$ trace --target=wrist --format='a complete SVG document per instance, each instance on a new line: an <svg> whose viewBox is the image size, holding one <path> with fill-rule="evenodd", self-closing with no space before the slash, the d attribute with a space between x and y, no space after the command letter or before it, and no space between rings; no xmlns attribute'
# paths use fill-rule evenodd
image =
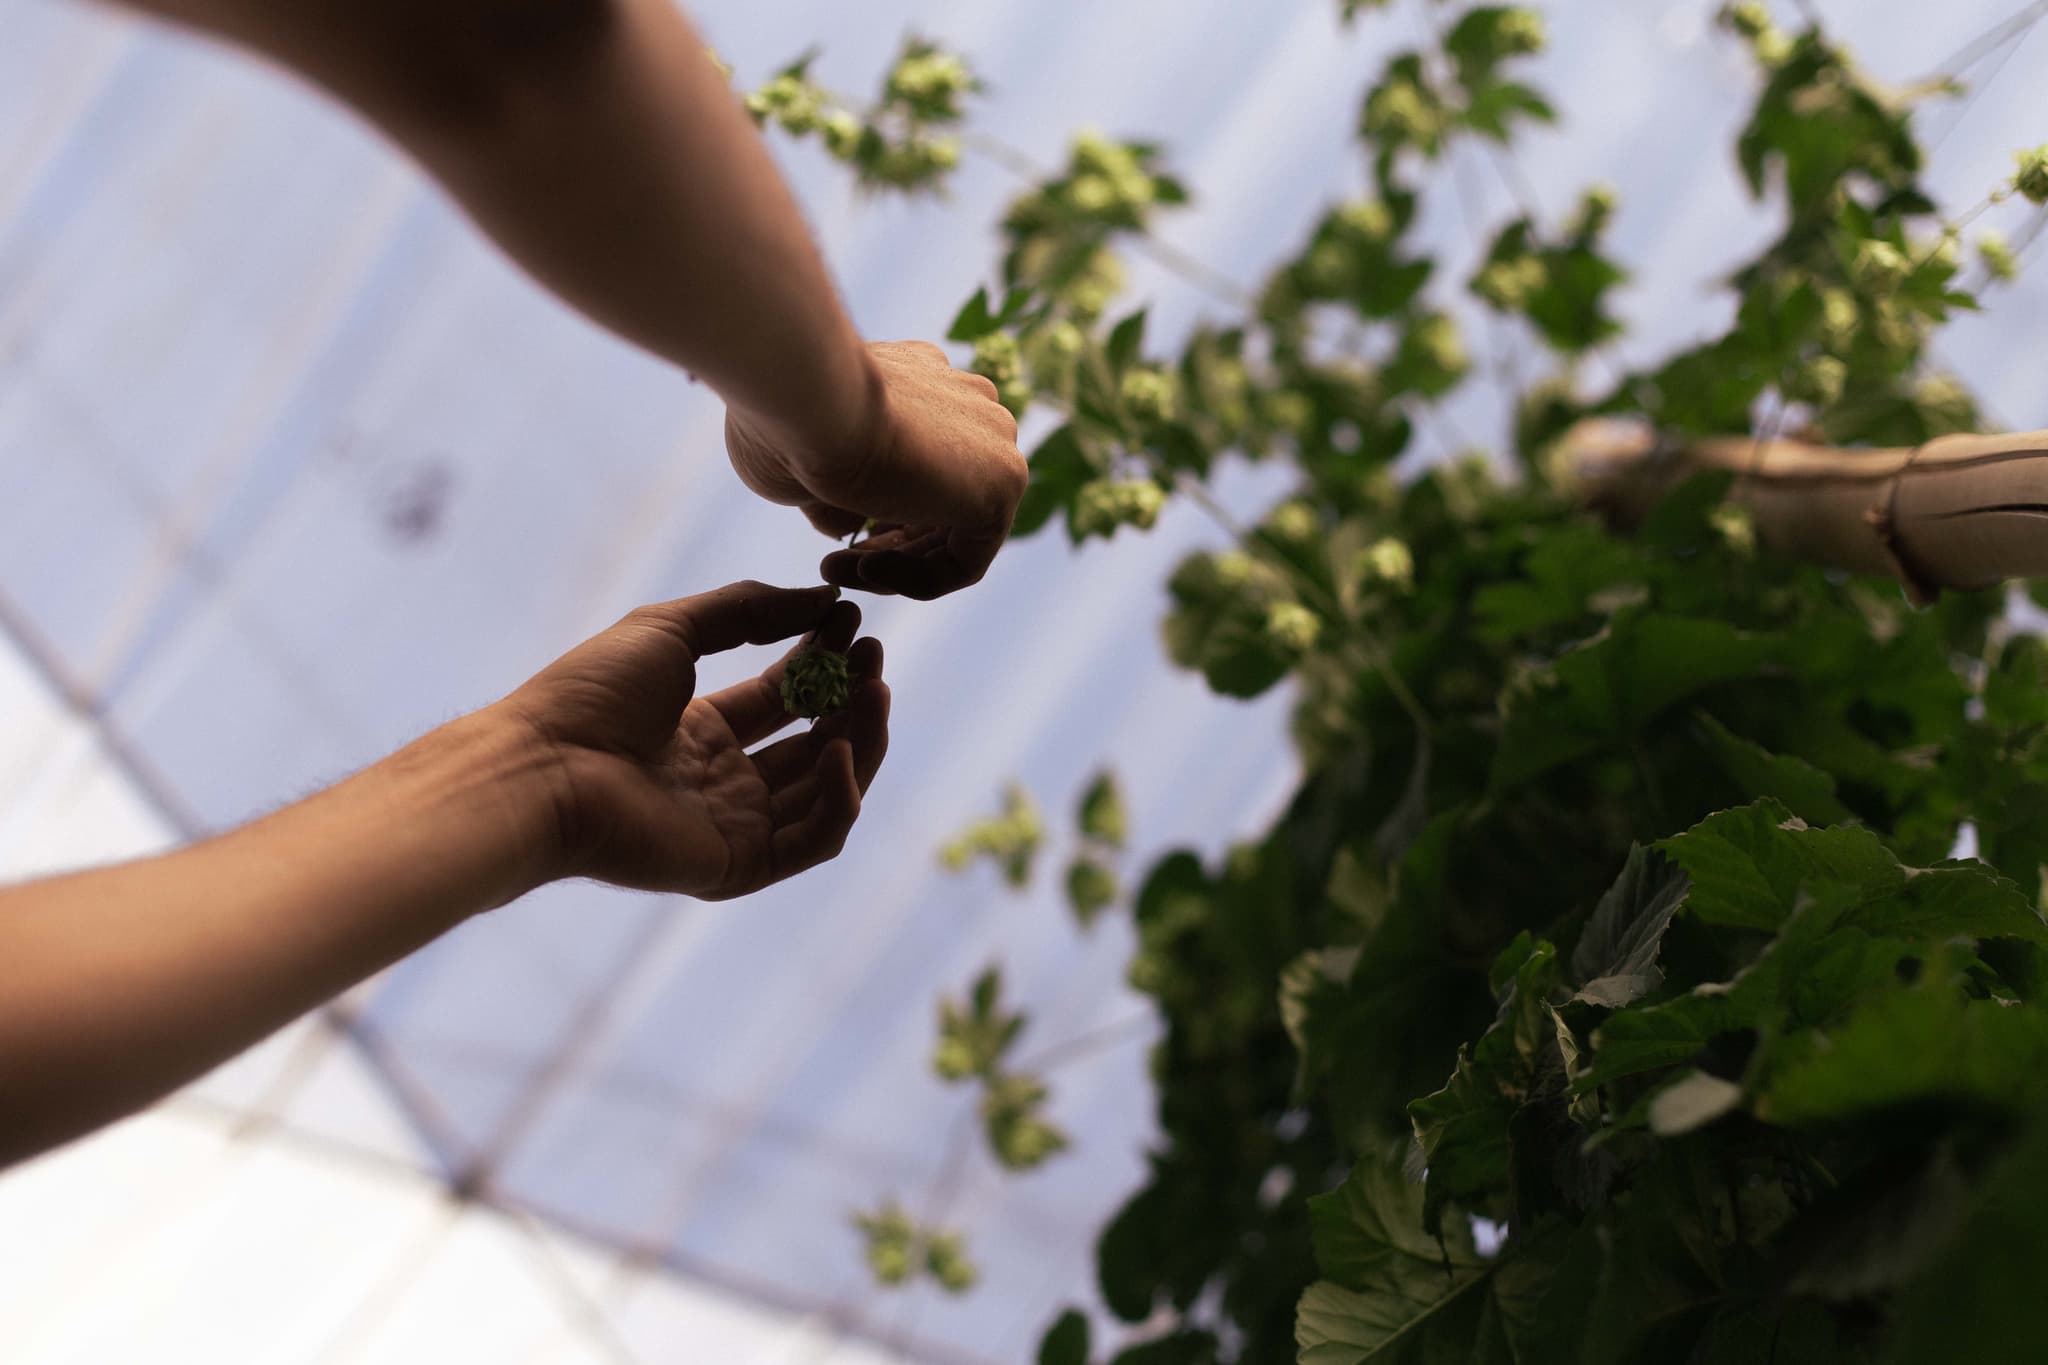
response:
<svg viewBox="0 0 2048 1365"><path fill-rule="evenodd" d="M887 426L887 385L869 350L849 332L845 343L834 347L819 372L808 381L791 384L791 391L802 395L802 400L777 412L745 411L746 423L765 434L788 462L791 471L814 497L830 502L858 488L871 453L881 441Z"/></svg>
<svg viewBox="0 0 2048 1365"><path fill-rule="evenodd" d="M571 803L566 771L555 744L540 730L499 703L458 719L423 737L415 746L427 751L413 767L425 791L424 801L449 803L478 833L486 874L479 878L480 910L496 908L571 872L569 865ZM400 764L412 756L410 748L393 757Z"/></svg>

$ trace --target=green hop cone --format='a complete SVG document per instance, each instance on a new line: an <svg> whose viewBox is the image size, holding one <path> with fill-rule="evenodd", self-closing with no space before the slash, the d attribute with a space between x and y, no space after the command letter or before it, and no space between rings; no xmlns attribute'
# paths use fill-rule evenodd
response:
<svg viewBox="0 0 2048 1365"><path fill-rule="evenodd" d="M962 1238L956 1233L932 1232L926 1243L926 1268L943 1289L952 1294L961 1294L972 1288L978 1279L978 1269L967 1256Z"/></svg>
<svg viewBox="0 0 2048 1365"><path fill-rule="evenodd" d="M1823 407L1835 403L1841 396L1848 377L1848 368L1845 362L1835 356L1819 356L1786 377L1785 392L1790 398Z"/></svg>
<svg viewBox="0 0 2048 1365"><path fill-rule="evenodd" d="M1853 344L1861 324L1861 315L1855 296L1844 289L1828 289L1822 293L1822 312L1821 335L1826 344L1837 350L1847 349Z"/></svg>
<svg viewBox="0 0 2048 1365"><path fill-rule="evenodd" d="M2016 278L2018 273L2018 263L2010 245L2001 234L1987 231L1980 238L1977 244L1979 258L1988 276L2002 282L2008 282Z"/></svg>
<svg viewBox="0 0 2048 1365"><path fill-rule="evenodd" d="M1102 863L1092 858L1078 858L1070 865L1067 875L1067 893L1073 913L1085 928L1103 911L1114 902L1119 891L1114 873Z"/></svg>
<svg viewBox="0 0 2048 1365"><path fill-rule="evenodd" d="M1497 34L1504 55L1528 55L1541 52L1546 45L1547 37L1542 16L1531 9L1519 8L1507 11L1500 19Z"/></svg>
<svg viewBox="0 0 2048 1365"><path fill-rule="evenodd" d="M1345 231L1370 243L1382 243L1394 236L1395 224L1392 212L1384 201L1376 199L1358 201L1347 205L1337 213L1337 221Z"/></svg>
<svg viewBox="0 0 2048 1365"><path fill-rule="evenodd" d="M1727 22L1738 33L1747 38L1755 39L1771 29L1772 24L1767 8L1758 0L1746 0L1730 7L1726 13Z"/></svg>
<svg viewBox="0 0 2048 1365"><path fill-rule="evenodd" d="M1126 407L1135 418L1144 422L1172 420L1176 409L1176 388L1173 376L1163 371L1149 367L1134 369L1124 375L1120 387L1121 396Z"/></svg>
<svg viewBox="0 0 2048 1365"><path fill-rule="evenodd" d="M948 1036L942 1038L934 1054L933 1065L935 1073L942 1079L949 1081L959 1081L974 1075L979 1067L973 1046L964 1037Z"/></svg>
<svg viewBox="0 0 2048 1365"><path fill-rule="evenodd" d="M1048 1093L1043 1081L1027 1075L1002 1075L991 1081L982 1099L982 1113L990 1146L1000 1162L1012 1170L1032 1169L1068 1146L1065 1133L1038 1115Z"/></svg>
<svg viewBox="0 0 2048 1365"><path fill-rule="evenodd" d="M2018 168L2013 181L2014 188L2031 203L2038 205L2048 205L2048 144L2017 154Z"/></svg>
<svg viewBox="0 0 2048 1365"><path fill-rule="evenodd" d="M853 1221L863 1238L866 1262L877 1281L885 1285L901 1285L910 1278L915 1268L912 1252L916 1238L916 1228L906 1213L892 1200L884 1204L874 1213L855 1213Z"/></svg>
<svg viewBox="0 0 2048 1365"><path fill-rule="evenodd" d="M1269 516L1266 529L1274 539L1289 547L1304 548L1320 537L1322 530L1321 523L1314 508L1304 501L1291 500L1276 507Z"/></svg>
<svg viewBox="0 0 2048 1365"><path fill-rule="evenodd" d="M1708 518L1710 525L1733 552L1743 558L1753 557L1756 549L1757 539L1753 516L1748 508L1732 502L1723 502L1713 509Z"/></svg>
<svg viewBox="0 0 2048 1365"><path fill-rule="evenodd" d="M1307 652L1315 646L1321 636L1322 622L1311 610L1297 603L1281 602L1275 604L1269 609L1265 625L1267 637L1286 653L1298 655Z"/></svg>
<svg viewBox="0 0 2048 1365"><path fill-rule="evenodd" d="M809 648L790 659L786 665L781 685L782 703L789 714L813 719L834 715L846 709L850 695L850 683L846 655L821 648Z"/></svg>
<svg viewBox="0 0 2048 1365"><path fill-rule="evenodd" d="M908 1279L911 1269L909 1247L893 1243L879 1242L870 1246L868 1253L868 1263L877 1280L884 1284L893 1285L901 1284Z"/></svg>
<svg viewBox="0 0 2048 1365"><path fill-rule="evenodd" d="M1124 525L1133 525L1143 529L1150 529L1156 522L1165 500L1164 491L1151 480L1127 480L1095 479L1084 485L1077 491L1072 518L1073 531L1082 539L1095 534L1108 538Z"/></svg>
<svg viewBox="0 0 2048 1365"><path fill-rule="evenodd" d="M1415 565L1411 548L1399 538L1384 537L1359 553L1360 576L1367 582L1385 585L1403 593L1411 591L1414 585Z"/></svg>
<svg viewBox="0 0 2048 1365"><path fill-rule="evenodd" d="M832 155L843 159L852 157L859 147L864 129L863 123L853 114L845 110L837 110L823 118L821 126L826 146Z"/></svg>
<svg viewBox="0 0 2048 1365"><path fill-rule="evenodd" d="M1017 339L1005 332L993 332L975 342L971 368L977 373L1000 385L1010 383L1019 377L1021 360Z"/></svg>
<svg viewBox="0 0 2048 1365"><path fill-rule="evenodd" d="M1902 251L1891 243L1875 240L1866 240L1858 246L1852 267L1855 278L1868 289L1881 292L1896 288L1911 272L1911 263Z"/></svg>
<svg viewBox="0 0 2048 1365"><path fill-rule="evenodd" d="M1543 261L1535 255L1519 255L1491 262L1474 277L1471 287L1475 294L1502 311L1515 312L1524 307L1528 300L1548 283L1549 273Z"/></svg>

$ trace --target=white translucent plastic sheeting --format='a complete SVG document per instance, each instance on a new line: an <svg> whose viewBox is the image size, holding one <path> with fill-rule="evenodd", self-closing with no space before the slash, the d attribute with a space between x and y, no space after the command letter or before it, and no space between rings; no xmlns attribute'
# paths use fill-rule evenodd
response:
<svg viewBox="0 0 2048 1365"><path fill-rule="evenodd" d="M93 715L25 738L0 723L0 754L109 739L176 830L216 829L311 788L486 699L630 606L744 577L808 582L823 545L792 515L746 496L722 463L717 405L670 369L603 336L530 287L376 139L276 74L69 0L0 0L0 603L13 630ZM1268 821L1291 784L1280 697L1249 706L1217 700L1158 656L1159 584L1179 553L1221 537L1193 507L1177 504L1157 532L1071 554L1055 532L1012 548L978 589L937 604L871 603L898 701L892 754L845 858L738 906L704 907L559 885L464 928L356 999L378 1072L314 1071L315 1128L443 1174L487 1157L506 1196L596 1238L656 1247L685 1276L937 1359L1017 1360L1062 1303L1089 1299L1094 1231L1141 1176L1149 1113L1140 1004L1120 983L1131 931L1115 916L1082 935L1060 905L1055 875L1013 899L987 869L945 878L929 850L1021 776L1058 826L1100 760L1124 774L1139 835L1130 870L1175 844L1211 852ZM1360 84L1419 31L1399 12L1339 29L1334 1L1136 0L1113 5L707 2L697 7L711 40L750 82L816 40L826 81L866 91L908 30L964 48L992 84L976 125L1050 164L1077 123L1160 140L1200 198L1165 234L1245 286L1296 245L1317 208L1362 186L1351 129ZM1477 147L1460 151L1418 230L1447 256L1438 279L1485 373L1421 431L1416 459L1499 438L1503 383L1532 377L1527 349L1456 292L1493 227L1518 206L1561 216L1591 180L1619 188L1614 244L1638 281L1619 300L1633 333L1603 365L1647 359L1726 320L1710 285L1776 226L1746 200L1726 151L1753 91L1743 60L1710 33L1711 2L1548 5L1554 43L1533 74L1566 116L1517 151L1514 172ZM941 1214L968 1232L988 1287L968 1297L874 1293L846 1214L885 1195L926 1201L971 1101L929 1076L933 999L997 958L1034 1018L1025 1053L1108 1030L1117 1044L1055 1074L1052 1116L1084 1141L1030 1178L1005 1178L971 1152ZM813 147L779 149L865 333L931 337L994 265L992 224L1015 183L990 161L970 157L949 200L862 199ZM1960 212L2010 171L2009 150L2048 139L2032 84L2013 75L1929 125L1943 137L1930 182ZM2004 425L2048 422L2022 323L2048 312L2039 270L1943 343ZM1886 79L1912 80L2014 7L2009 0L1923 5L1820 3ZM1229 307L1145 261L1133 274L1164 342ZM46 865L75 851L44 790L0 810L0 843ZM1221 494L1248 511L1282 490L1271 471L1230 471ZM122 797L106 791L76 811L119 826ZM405 1099L399 1110L365 1110L378 1086Z"/></svg>
<svg viewBox="0 0 2048 1365"><path fill-rule="evenodd" d="M407 1365L426 1360L463 1365L605 1365L673 1359L681 1348L740 1365L884 1365L895 1357L844 1339L835 1325L625 1263L613 1249L553 1231L533 1217L452 1202L428 1152L364 1057L314 1018L292 1025L149 1112L0 1177L0 1359L11 1365L89 1365L142 1359L167 1365ZM12 645L0 648L0 883L157 852L174 837L88 725L70 712Z"/></svg>

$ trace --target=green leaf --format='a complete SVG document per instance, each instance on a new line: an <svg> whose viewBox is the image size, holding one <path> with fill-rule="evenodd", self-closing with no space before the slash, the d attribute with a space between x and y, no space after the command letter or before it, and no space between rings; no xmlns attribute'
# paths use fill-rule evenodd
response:
<svg viewBox="0 0 2048 1365"><path fill-rule="evenodd" d="M986 288L978 288L955 317L948 330L947 339L957 342L973 343L1010 325L1023 313L1032 296L1032 291L1024 288L1012 288L1006 293L1002 307L992 313Z"/></svg>
<svg viewBox="0 0 2048 1365"><path fill-rule="evenodd" d="M1072 423L1056 428L1034 451L1029 460L1030 482L1021 501L1010 533L1013 538L1027 536L1042 528L1054 514L1070 507L1080 488L1098 475Z"/></svg>
<svg viewBox="0 0 2048 1365"><path fill-rule="evenodd" d="M1855 828L1811 829L1776 801L1765 800L1711 815L1686 832L1663 841L1657 846L1690 874L1693 886L1687 903L1691 914L1707 923L1766 930L1775 929L1790 914L1802 887L1817 880L1858 886L1889 885L1904 881L1904 870L1871 831Z"/></svg>
<svg viewBox="0 0 2048 1365"><path fill-rule="evenodd" d="M1560 655L1547 675L1539 674L1524 691L1512 695L1492 775L1492 788L1500 793L1572 760L1627 741L1662 712L1678 702L1727 681L1753 676L1779 658L1780 643L1719 622L1631 610L1617 614L1603 631Z"/></svg>
<svg viewBox="0 0 2048 1365"><path fill-rule="evenodd" d="M1896 1333L1884 1358L1891 1365L1945 1365L1965 1361L2027 1361L2048 1359L2048 1315L2040 1311L2041 1252L2048 1243L2048 1126L2038 1116L1978 1184L1959 1227L1932 1247L1938 1256L1898 1305Z"/></svg>
<svg viewBox="0 0 2048 1365"><path fill-rule="evenodd" d="M1735 734L1704 711L1694 713L1694 723L1711 758L1748 799L1769 798L1780 802L1801 819L1818 824L1833 824L1849 820L1852 813L1838 800L1834 778L1800 758L1771 752Z"/></svg>
<svg viewBox="0 0 2048 1365"><path fill-rule="evenodd" d="M1443 1089L1413 1101L1408 1108L1427 1175L1424 1223L1437 1230L1444 1205L1452 1201L1475 1207L1507 1190L1514 1153L1509 1127L1544 1073L1562 1074L1555 1019L1549 1004L1561 973L1554 946L1524 934L1501 955L1494 972L1500 1008L1494 1025L1469 1049L1461 1049L1455 1070Z"/></svg>
<svg viewBox="0 0 2048 1365"><path fill-rule="evenodd" d="M1402 1178L1398 1161L1376 1155L1360 1161L1340 1189L1308 1201L1317 1259L1327 1279L1311 1287L1299 1302L1295 1335L1303 1365L1353 1365L1357 1362L1422 1360L1430 1342L1469 1334L1471 1327L1447 1311L1485 1281L1490 1264L1477 1255L1462 1227L1439 1242L1422 1229L1422 1189Z"/></svg>
<svg viewBox="0 0 2048 1365"><path fill-rule="evenodd" d="M1087 1318L1078 1310L1066 1309L1055 1321L1042 1338L1037 1357L1037 1365L1087 1365L1090 1347L1090 1326Z"/></svg>
<svg viewBox="0 0 2048 1365"><path fill-rule="evenodd" d="M1105 356L1112 372L1120 375L1141 357L1148 310L1139 309L1118 322L1112 329L1105 343Z"/></svg>
<svg viewBox="0 0 2048 1365"><path fill-rule="evenodd" d="M1620 877L1600 901L1574 949L1571 961L1572 977L1581 984L1572 999L1611 1008L1627 1005L1658 988L1665 978L1657 963L1665 930L1684 901L1690 884L1684 872L1657 852L1633 845Z"/></svg>
<svg viewBox="0 0 2048 1365"><path fill-rule="evenodd" d="M1917 983L1863 1006L1839 1027L1812 1039L1800 1056L1778 1067L1763 1086L1756 1105L1759 1117L1790 1128L1837 1123L1910 1103L1945 1102L1993 1110L2011 1110L2035 1092L2048 1061L2048 1012L1966 996L1937 959L1926 964Z"/></svg>
<svg viewBox="0 0 2048 1365"><path fill-rule="evenodd" d="M1895 1155L1883 1156L1803 1212L1789 1231L1788 1291L1840 1302L1868 1301L1900 1289L1916 1278L1953 1232L1965 1210L1970 1186L1951 1142L1943 1140L1924 1150L1916 1146Z"/></svg>

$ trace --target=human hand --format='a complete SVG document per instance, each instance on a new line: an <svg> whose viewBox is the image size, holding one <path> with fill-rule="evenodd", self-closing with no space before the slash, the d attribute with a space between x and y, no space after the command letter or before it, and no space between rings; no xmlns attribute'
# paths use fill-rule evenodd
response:
<svg viewBox="0 0 2048 1365"><path fill-rule="evenodd" d="M692 597L640 608L556 661L498 705L538 737L551 782L562 851L558 876L588 876L627 887L725 899L748 894L838 855L886 750L889 691L881 679L882 649L872 637L854 642L860 611L829 586L797 591L744 582ZM705 654L791 638L809 629L817 646L848 653L853 685L846 711L750 753L751 747L791 723L780 696L781 661L756 677L704 697L695 697L696 661Z"/></svg>
<svg viewBox="0 0 2048 1365"><path fill-rule="evenodd" d="M735 469L750 488L769 500L799 507L819 530L836 537L849 536L873 520L875 533L858 545L826 555L820 570L826 581L844 587L929 600L979 581L1006 537L1028 480L1028 468L1016 445L1016 420L996 399L996 386L984 377L953 368L940 348L925 342L871 343L865 349L871 375L867 411L826 437L804 437L736 409L727 415L727 447Z"/></svg>

